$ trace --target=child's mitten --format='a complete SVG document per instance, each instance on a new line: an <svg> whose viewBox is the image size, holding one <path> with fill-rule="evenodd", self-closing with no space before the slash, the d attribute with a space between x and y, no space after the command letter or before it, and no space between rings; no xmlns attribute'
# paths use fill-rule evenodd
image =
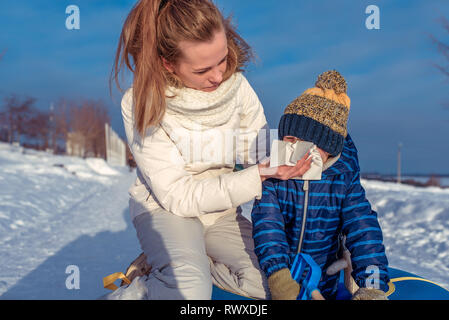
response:
<svg viewBox="0 0 449 320"><path fill-rule="evenodd" d="M283 268L273 273L268 279L268 284L270 289L272 300L295 300L299 294L300 286L292 277L289 269Z"/></svg>
<svg viewBox="0 0 449 320"><path fill-rule="evenodd" d="M388 299L384 291L376 289L370 288L359 288L354 294L352 298L352 300L388 300Z"/></svg>

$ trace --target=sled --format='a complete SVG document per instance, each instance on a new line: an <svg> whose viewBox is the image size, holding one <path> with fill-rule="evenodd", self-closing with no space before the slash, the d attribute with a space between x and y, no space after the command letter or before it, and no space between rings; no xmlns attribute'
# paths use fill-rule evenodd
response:
<svg viewBox="0 0 449 320"><path fill-rule="evenodd" d="M386 294L389 300L449 300L449 291L445 288L437 283L403 270L394 268L388 268L390 280ZM229 292L214 286L212 293L212 300L251 300L251 298ZM344 283L344 273L343 270L340 274L336 300L349 300L351 296Z"/></svg>
<svg viewBox="0 0 449 320"><path fill-rule="evenodd" d="M406 271L394 268L388 268L388 272L390 277L386 294L389 300L449 300L449 291L445 288L437 283ZM318 299L323 299L317 288L322 273L320 268L309 255L300 253L296 256L291 268L292 277L301 284L302 289L297 300ZM121 278L122 281L121 286L125 285L130 283L130 279L137 275L149 274L150 269L145 263L145 257L142 253L130 266L125 273L118 272L103 278L103 287L115 291L118 287L113 283ZM350 276L352 268L347 250L343 250L343 254L344 258L339 262L348 261L343 270L341 266L335 270L342 269L339 271L339 280L336 297L337 300L349 300L358 287ZM252 298L227 291L214 285L212 289L212 300L252 300Z"/></svg>
<svg viewBox="0 0 449 320"><path fill-rule="evenodd" d="M321 269L311 257L309 254L300 253L296 255L291 268L290 271L294 280L301 284L301 289L299 294L296 300L324 300L324 299L319 290L318 287L321 276Z"/></svg>

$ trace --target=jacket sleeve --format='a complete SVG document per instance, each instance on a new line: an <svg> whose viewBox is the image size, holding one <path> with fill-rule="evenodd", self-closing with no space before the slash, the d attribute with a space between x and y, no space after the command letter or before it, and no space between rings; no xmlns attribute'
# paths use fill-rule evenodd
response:
<svg viewBox="0 0 449 320"><path fill-rule="evenodd" d="M377 219L377 213L373 211L369 202L366 198L365 191L360 182L360 175L358 171L352 178L351 182L342 205L343 232L346 236L346 247L350 250L353 270L352 275L359 287L370 287L387 291L389 278L387 268L388 263L383 242L382 231Z"/></svg>
<svg viewBox="0 0 449 320"><path fill-rule="evenodd" d="M128 89L122 100L122 115L126 134L129 146L138 167L156 199L164 209L179 216L190 217L234 208L257 197L261 197L261 180L257 165L237 172L232 172L201 180L194 179L192 174L186 171L184 161L176 146L160 126L150 127L142 138L135 128L133 117L132 89Z"/></svg>
<svg viewBox="0 0 449 320"><path fill-rule="evenodd" d="M242 105L240 117L240 127L238 139L237 154L237 163L242 164L255 164L269 155L269 135L270 131L266 119L262 105L256 93L249 83L246 78L242 75L242 83L239 89L239 97Z"/></svg>
<svg viewBox="0 0 449 320"><path fill-rule="evenodd" d="M255 200L251 216L253 227L253 235L255 248L255 252L258 258L261 267L267 277L279 270L283 268L289 268L290 263L290 259L288 254L289 248L285 231L285 222L280 207L275 189L273 183L273 179L269 179L263 182L262 193L261 200Z"/></svg>

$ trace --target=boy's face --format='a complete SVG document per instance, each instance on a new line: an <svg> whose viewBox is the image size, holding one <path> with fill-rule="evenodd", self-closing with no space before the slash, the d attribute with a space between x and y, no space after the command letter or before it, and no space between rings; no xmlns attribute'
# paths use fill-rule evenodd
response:
<svg viewBox="0 0 449 320"><path fill-rule="evenodd" d="M302 141L302 140L296 137L292 136L284 136L283 139L284 142L295 143L298 141ZM317 147L317 149L319 152L321 156L323 163L324 163L328 160L329 156L329 153L326 152L320 148Z"/></svg>

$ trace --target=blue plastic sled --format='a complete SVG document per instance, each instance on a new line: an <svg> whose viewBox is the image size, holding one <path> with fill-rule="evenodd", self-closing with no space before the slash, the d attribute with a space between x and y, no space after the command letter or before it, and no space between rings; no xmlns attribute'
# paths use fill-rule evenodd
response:
<svg viewBox="0 0 449 320"><path fill-rule="evenodd" d="M388 268L390 279L387 295L390 300L449 300L449 291L440 285L434 282L411 273L398 269L392 268ZM213 286L212 299L215 300L250 300L251 298L226 291ZM341 272L341 276L337 293L337 299L342 300L349 299L350 296L344 285L343 272Z"/></svg>
<svg viewBox="0 0 449 320"><path fill-rule="evenodd" d="M321 277L321 269L316 263L310 255L302 253L298 253L293 262L291 269L292 278L301 284L301 289L299 294L296 300L312 300L312 294L315 290L319 293L318 285ZM303 273L305 275L303 278Z"/></svg>

